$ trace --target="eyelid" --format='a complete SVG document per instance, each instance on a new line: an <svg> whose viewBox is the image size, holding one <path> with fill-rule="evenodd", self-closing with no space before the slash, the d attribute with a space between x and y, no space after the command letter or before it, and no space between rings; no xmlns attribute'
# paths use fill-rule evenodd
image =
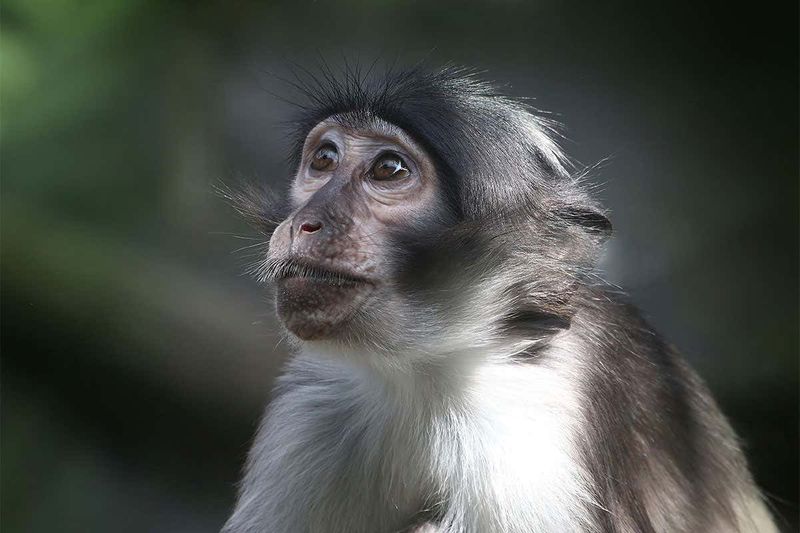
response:
<svg viewBox="0 0 800 533"><path fill-rule="evenodd" d="M338 146L332 141L328 140L322 140L314 150L312 156L318 153L325 148L330 149L338 154L339 150Z"/></svg>
<svg viewBox="0 0 800 533"><path fill-rule="evenodd" d="M404 160L409 158L401 152L397 150L393 149L385 149L380 152L374 161L376 162L383 158L388 156L392 156L397 157Z"/></svg>
<svg viewBox="0 0 800 533"><path fill-rule="evenodd" d="M385 158L390 157L394 157L400 160L404 167L409 173L413 173L415 166L411 157L397 150L383 150L371 161L369 168L372 169L377 164Z"/></svg>

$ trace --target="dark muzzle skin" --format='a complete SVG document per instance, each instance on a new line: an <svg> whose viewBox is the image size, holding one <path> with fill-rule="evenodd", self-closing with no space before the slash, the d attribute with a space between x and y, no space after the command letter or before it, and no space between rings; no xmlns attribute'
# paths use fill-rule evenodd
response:
<svg viewBox="0 0 800 533"><path fill-rule="evenodd" d="M287 329L302 340L317 340L334 336L338 326L352 317L375 288L369 282L352 282L336 283L329 280L309 277L293 277L277 281L277 312Z"/></svg>
<svg viewBox="0 0 800 533"><path fill-rule="evenodd" d="M278 227L272 239L269 254L275 258L282 257L285 266L277 274L276 306L279 317L290 332L303 340L316 340L335 336L337 327L350 319L374 290L375 284L369 279L369 269L363 253L352 246L352 220L334 216L336 208L347 204L339 188L336 192L324 191L323 198L314 198Z"/></svg>
<svg viewBox="0 0 800 533"><path fill-rule="evenodd" d="M362 274L355 272L358 258L352 256L340 231L325 217L301 209L273 238L270 253L277 256L284 255L283 266L277 273L276 307L278 315L287 329L302 340L316 340L334 336L337 327L350 319L374 289L374 285Z"/></svg>

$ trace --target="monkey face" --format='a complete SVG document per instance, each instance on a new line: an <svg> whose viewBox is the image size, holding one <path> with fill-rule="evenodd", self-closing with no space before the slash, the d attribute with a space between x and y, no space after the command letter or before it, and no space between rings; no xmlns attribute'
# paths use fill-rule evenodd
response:
<svg viewBox="0 0 800 533"><path fill-rule="evenodd" d="M291 187L292 213L277 227L270 240L268 261L277 286L276 299L278 315L289 331L303 340L373 336L375 330L399 320L402 298L393 281L391 245L392 235L421 224L439 209L440 198L437 176L431 159L419 145L400 129L379 119L372 119L355 127L353 122L334 117L317 125L306 137L298 170Z"/></svg>

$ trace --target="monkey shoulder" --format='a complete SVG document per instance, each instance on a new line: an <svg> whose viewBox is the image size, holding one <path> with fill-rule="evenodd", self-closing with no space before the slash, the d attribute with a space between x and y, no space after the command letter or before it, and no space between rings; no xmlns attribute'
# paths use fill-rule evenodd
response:
<svg viewBox="0 0 800 533"><path fill-rule="evenodd" d="M639 530L712 530L716 527L731 528L741 519L739 509L759 506L759 500L736 436L702 379L675 348L667 343L642 316L639 310L621 297L608 293L596 293L574 318L571 334L581 338L583 375L580 391L584 415L580 436L583 441L582 454L595 487L602 487L599 502L617 516L624 517ZM645 494L647 498L635 498L633 494Z"/></svg>

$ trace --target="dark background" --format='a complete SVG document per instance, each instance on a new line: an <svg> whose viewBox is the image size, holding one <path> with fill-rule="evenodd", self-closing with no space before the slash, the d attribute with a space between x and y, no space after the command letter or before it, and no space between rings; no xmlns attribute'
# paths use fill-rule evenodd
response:
<svg viewBox="0 0 800 533"><path fill-rule="evenodd" d="M232 505L237 474L285 349L264 290L241 273L248 258L231 251L255 242L235 236L252 234L211 191L216 180L244 176L282 184L287 178L283 122L290 108L269 93L292 94L276 77L295 62L314 71L320 56L334 66L344 60L440 64L449 61L482 69L514 95L535 97L534 106L555 112L566 127L566 150L585 165L609 158L593 175L617 230L606 257L607 278L622 285L662 332L681 349L708 382L743 439L757 479L790 529L798 518L798 3L595 3L494 1L489 3L368 1L259 3L238 1L201 4L187 2L6 0L1 7L2 89L2 522L4 532L192 532L217 530Z"/></svg>

